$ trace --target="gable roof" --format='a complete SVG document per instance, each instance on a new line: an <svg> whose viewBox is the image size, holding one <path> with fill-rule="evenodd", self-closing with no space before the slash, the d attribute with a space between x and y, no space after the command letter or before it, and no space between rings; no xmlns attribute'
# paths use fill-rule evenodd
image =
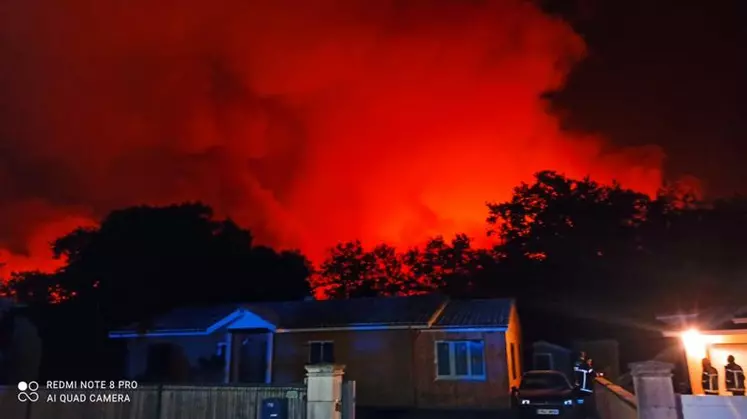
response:
<svg viewBox="0 0 747 419"><path fill-rule="evenodd" d="M168 331L201 332L207 332L211 327L234 314L239 307L237 304L228 304L224 305L200 307L180 308L167 313L154 319L151 324L144 325L147 330L166 332Z"/></svg>
<svg viewBox="0 0 747 419"><path fill-rule="evenodd" d="M123 330L112 331L109 337L122 338L150 336L206 335L226 326L230 329L265 328L279 333L315 330L371 330L375 329L428 328L446 329L455 328L484 328L503 329L507 327L513 301L508 299L480 300L451 300L437 294L410 297L364 298L345 300L318 300L239 304L229 304L217 306L185 308L174 310L158 318L144 331L134 325Z"/></svg>

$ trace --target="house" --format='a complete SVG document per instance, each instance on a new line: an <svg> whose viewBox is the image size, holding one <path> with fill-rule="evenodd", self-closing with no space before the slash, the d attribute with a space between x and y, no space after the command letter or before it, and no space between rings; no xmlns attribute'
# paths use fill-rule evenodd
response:
<svg viewBox="0 0 747 419"><path fill-rule="evenodd" d="M725 396L724 368L728 356L733 354L737 363L747 368L747 307L731 306L725 306L657 316L657 320L664 324L663 336L678 339L684 351L684 358L692 394L703 394L701 379L703 358L709 358L714 366L719 370L719 389Z"/></svg>
<svg viewBox="0 0 747 419"><path fill-rule="evenodd" d="M543 341L538 341L533 343L532 364L532 369L539 370L554 370L562 372L572 381L574 378L572 368L574 360L571 350L562 346Z"/></svg>
<svg viewBox="0 0 747 419"><path fill-rule="evenodd" d="M154 321L148 330L131 329L111 331L110 338L125 339L129 348L128 377L163 381L291 384L303 382L306 364L333 363L346 365L345 378L356 381L358 406L402 408L422 407L429 408L495 408L508 406L511 387L518 385L521 373L521 331L514 301L509 299L451 300L439 295L407 297L241 304L176 310Z"/></svg>

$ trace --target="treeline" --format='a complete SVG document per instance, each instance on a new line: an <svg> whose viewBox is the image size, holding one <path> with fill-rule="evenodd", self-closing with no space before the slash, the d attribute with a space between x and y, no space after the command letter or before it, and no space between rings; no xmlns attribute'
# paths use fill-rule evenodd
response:
<svg viewBox="0 0 747 419"><path fill-rule="evenodd" d="M449 241L439 236L420 248L400 250L386 244L365 250L358 241L340 244L333 249L312 280L312 285L333 299L370 295L411 294L438 290L454 295L528 297L532 300L550 302L562 300L583 306L633 305L649 313L676 308L689 308L696 304L727 303L734 294L747 289L747 261L744 257L747 246L747 200L739 196L710 203L697 202L693 196L676 189L662 191L657 197L651 197L614 185L601 185L588 179L574 180L547 170L536 175L533 183L518 185L510 201L488 204L487 225L497 244L491 249L475 248L468 237L459 235Z"/></svg>
<svg viewBox="0 0 747 419"><path fill-rule="evenodd" d="M692 197L665 192L654 198L614 185L600 185L588 179L570 179L553 172L540 172L531 183L518 185L509 201L489 204L486 213L487 225L496 245L491 248L476 248L465 234L451 238L435 237L419 248L399 249L385 243L366 249L356 240L333 247L325 260L314 268L300 252L275 250L254 244L251 233L230 220L216 220L210 208L198 203L159 207L135 207L112 212L97 228L78 229L52 243L55 254L68 260L64 268L54 273L24 272L14 274L0 291L33 306L62 301L90 310L102 324L115 325L147 319L172 307L238 301L299 299L310 295L343 298L378 295L405 295L436 291L459 296L511 296L545 300L569 299L589 302L649 305L650 309L729 299L732 289L744 289L747 263L744 258L747 234L747 201L739 197L707 204L696 202Z"/></svg>

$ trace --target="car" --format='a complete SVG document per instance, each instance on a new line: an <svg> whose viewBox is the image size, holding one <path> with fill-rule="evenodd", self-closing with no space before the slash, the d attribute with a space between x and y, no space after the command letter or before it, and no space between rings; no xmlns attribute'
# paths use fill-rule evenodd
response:
<svg viewBox="0 0 747 419"><path fill-rule="evenodd" d="M583 404L584 400L581 396L580 391L571 384L566 376L561 371L541 370L526 372L521 379L520 386L511 390L520 418L568 418L579 419L583 417Z"/></svg>

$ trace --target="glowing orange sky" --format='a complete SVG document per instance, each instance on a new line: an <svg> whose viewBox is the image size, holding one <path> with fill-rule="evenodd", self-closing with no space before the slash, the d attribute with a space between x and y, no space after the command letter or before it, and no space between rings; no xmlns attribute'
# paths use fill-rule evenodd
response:
<svg viewBox="0 0 747 419"><path fill-rule="evenodd" d="M3 149L20 164L0 167L0 259L10 259L10 267L44 266L45 243L69 227L69 220L92 220L117 207L144 203L157 204L200 199L252 229L262 242L285 247L299 247L315 259L337 241L360 238L367 244L388 241L402 245L415 244L432 235L462 232L481 237L485 232L486 202L506 199L517 184L539 170L554 169L576 178L589 174L601 181L618 179L626 186L652 193L661 183L661 152L656 147L620 150L593 136L578 137L563 133L539 96L545 91L562 88L566 75L585 52L583 41L564 23L519 0L486 2L459 0L330 0L309 2L256 0L91 2L44 0L12 3L1 17L0 38L15 55L16 68L0 81L11 105L2 119L15 122L4 129ZM36 172L36 183L28 180L29 171ZM43 211L19 210L41 207Z"/></svg>

